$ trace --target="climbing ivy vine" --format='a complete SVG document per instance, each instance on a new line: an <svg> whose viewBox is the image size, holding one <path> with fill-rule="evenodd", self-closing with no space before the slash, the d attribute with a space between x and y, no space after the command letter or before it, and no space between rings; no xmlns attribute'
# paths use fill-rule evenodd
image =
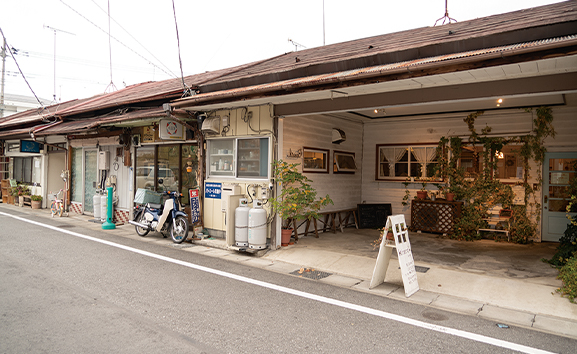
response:
<svg viewBox="0 0 577 354"><path fill-rule="evenodd" d="M438 162L434 176L444 182L435 184L439 189L455 193L456 199L465 201L460 218L455 223L451 237L456 239L471 240L479 238L477 231L485 225L483 220L488 210L496 204L512 209L515 217L510 230L513 241L519 243L528 243L534 238L537 232L541 207L538 196L542 183L541 173L537 172L535 188L529 183L531 167L530 161L534 161L538 172L542 170L546 150L544 143L546 138L555 136L552 111L550 107L540 107L536 109L528 108L526 112L533 114L533 128L531 134L506 138L500 137L492 137L488 135L493 129L488 126L483 127L479 133L475 124L476 119L485 112L481 111L472 113L464 119L469 131L468 144L473 147L474 158L483 161L483 170L473 176L465 177L464 168L459 166L458 162L461 157L463 141L457 137L441 137L437 147ZM497 167L497 161L494 157L505 145L514 144L519 146L519 153L522 158L524 173L523 181L519 183L525 188L525 203L521 206L513 205L514 194L510 185L503 184L492 177ZM478 151L475 146L483 146L482 150Z"/></svg>

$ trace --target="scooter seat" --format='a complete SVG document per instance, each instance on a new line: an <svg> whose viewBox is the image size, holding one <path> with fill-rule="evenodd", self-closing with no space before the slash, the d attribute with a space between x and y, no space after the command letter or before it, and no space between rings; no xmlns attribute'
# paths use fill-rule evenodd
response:
<svg viewBox="0 0 577 354"><path fill-rule="evenodd" d="M162 204L150 203L148 203L149 208L156 209L160 209L162 208Z"/></svg>

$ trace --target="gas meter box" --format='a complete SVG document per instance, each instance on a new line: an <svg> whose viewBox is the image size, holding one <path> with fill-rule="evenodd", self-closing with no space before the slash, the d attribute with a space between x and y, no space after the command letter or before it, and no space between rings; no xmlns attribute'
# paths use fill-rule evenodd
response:
<svg viewBox="0 0 577 354"><path fill-rule="evenodd" d="M101 151L99 152L98 161L98 166L99 170L107 170L109 169L109 165L110 155L109 151Z"/></svg>

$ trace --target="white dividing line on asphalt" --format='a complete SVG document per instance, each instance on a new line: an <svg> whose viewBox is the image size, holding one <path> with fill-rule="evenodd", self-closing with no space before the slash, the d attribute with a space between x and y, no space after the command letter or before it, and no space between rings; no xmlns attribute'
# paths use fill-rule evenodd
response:
<svg viewBox="0 0 577 354"><path fill-rule="evenodd" d="M504 348L525 353L552 353L546 351L498 339L482 335L424 322L382 311L350 303L281 286L222 271L198 265L138 249L74 232L38 222L1 212L0 215L4 215L19 220L67 234L121 249L149 257L179 265L224 277L285 293L332 305L403 323L414 326L459 337Z"/></svg>

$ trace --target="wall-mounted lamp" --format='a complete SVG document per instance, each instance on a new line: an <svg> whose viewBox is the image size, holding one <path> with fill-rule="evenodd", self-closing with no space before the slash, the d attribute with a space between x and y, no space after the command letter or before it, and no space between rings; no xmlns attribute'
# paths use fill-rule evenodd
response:
<svg viewBox="0 0 577 354"><path fill-rule="evenodd" d="M500 105L503 101L502 97L501 99L500 97L497 101L497 105L495 106L500 107Z"/></svg>

